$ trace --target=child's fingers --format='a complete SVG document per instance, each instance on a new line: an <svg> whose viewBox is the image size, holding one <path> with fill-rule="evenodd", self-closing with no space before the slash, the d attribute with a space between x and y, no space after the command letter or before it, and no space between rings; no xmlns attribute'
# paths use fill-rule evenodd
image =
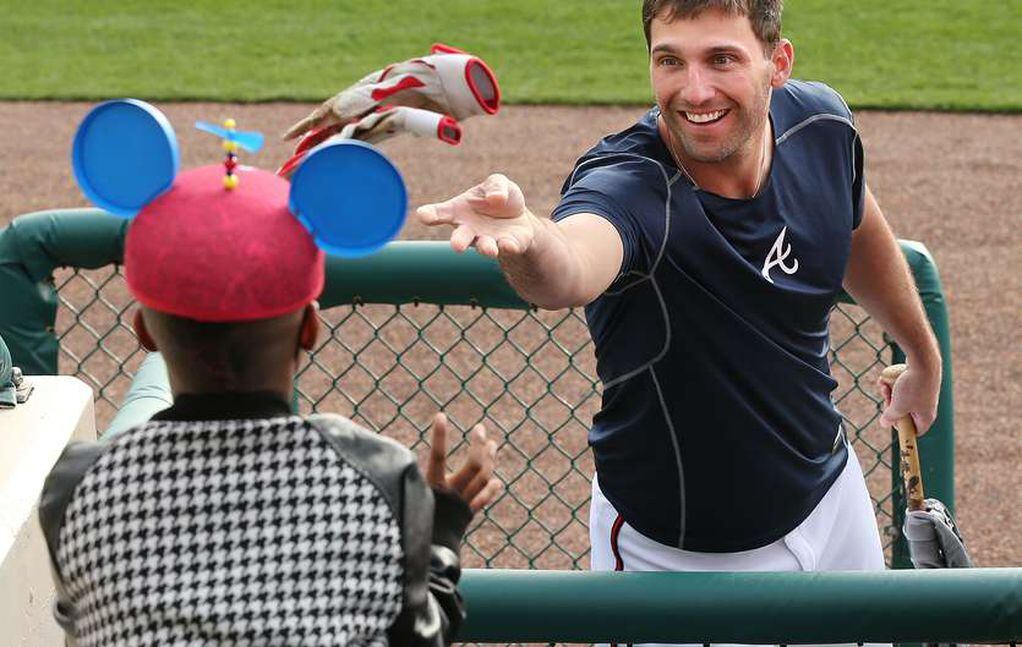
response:
<svg viewBox="0 0 1022 647"><path fill-rule="evenodd" d="M471 479L460 492L461 498L467 502L472 501L494 478L494 464L492 460L492 455L489 454L489 445L493 446L493 450L495 453L496 443L491 440L487 447L487 455L491 458L480 466Z"/></svg>
<svg viewBox="0 0 1022 647"><path fill-rule="evenodd" d="M493 477L486 486L486 487L469 502L469 506L472 512L477 512L494 501L499 496L503 489L503 483L499 480Z"/></svg>
<svg viewBox="0 0 1022 647"><path fill-rule="evenodd" d="M461 495L480 471L482 471L487 460L486 436L484 427L480 424L473 427L469 434L469 448L465 462L456 472L446 480L449 488ZM492 473L492 456L489 461L490 465L490 473Z"/></svg>
<svg viewBox="0 0 1022 647"><path fill-rule="evenodd" d="M470 433L470 455L474 457L476 462L481 465L487 462L492 463L496 445L493 441L490 441L487 437L485 426L481 423L474 426Z"/></svg>
<svg viewBox="0 0 1022 647"><path fill-rule="evenodd" d="M444 413L437 413L433 419L431 429L431 445L426 473L427 482L434 487L442 488L446 487L446 473L445 469L446 451L446 439L448 422Z"/></svg>

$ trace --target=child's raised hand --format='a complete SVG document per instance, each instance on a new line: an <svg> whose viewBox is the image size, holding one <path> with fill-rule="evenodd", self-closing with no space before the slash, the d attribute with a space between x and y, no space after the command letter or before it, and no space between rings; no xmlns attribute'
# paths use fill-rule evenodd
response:
<svg viewBox="0 0 1022 647"><path fill-rule="evenodd" d="M461 498L474 513L495 500L503 488L503 484L494 474L495 457L497 449L496 441L487 439L485 428L482 424L477 424L470 432L468 456L466 462L453 474L447 475L445 465L446 459L447 437L449 426L446 416L440 412L434 417L431 429L431 447L425 477L430 486L437 490L452 492Z"/></svg>

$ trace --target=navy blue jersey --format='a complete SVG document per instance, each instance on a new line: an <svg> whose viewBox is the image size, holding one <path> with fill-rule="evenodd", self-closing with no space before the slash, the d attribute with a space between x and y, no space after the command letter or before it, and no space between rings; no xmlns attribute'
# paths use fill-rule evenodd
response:
<svg viewBox="0 0 1022 647"><path fill-rule="evenodd" d="M611 221L621 236L625 253L620 273L606 292L585 308L605 393L590 434L601 489L623 518L639 532L661 543L696 551L727 552L751 549L775 541L797 526L814 508L842 469L848 455L843 443L835 444L841 419L829 395L836 386L828 367L828 317L842 286L853 231L862 215L864 188L862 148L849 111L839 95L823 84L791 81L773 93L769 112L776 141L771 170L759 193L751 199L728 199L696 188L677 167L659 135L655 107L630 129L605 138L578 161L553 216L556 221L576 213L592 213Z"/></svg>

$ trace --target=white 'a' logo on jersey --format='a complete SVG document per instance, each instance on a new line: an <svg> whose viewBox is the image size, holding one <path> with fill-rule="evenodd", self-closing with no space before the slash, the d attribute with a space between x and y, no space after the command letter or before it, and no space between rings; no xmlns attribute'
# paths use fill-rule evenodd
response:
<svg viewBox="0 0 1022 647"><path fill-rule="evenodd" d="M770 283L774 282L770 275L770 271L775 267L780 268L785 274L792 275L799 269L799 262L797 258L792 258L790 265L785 264L786 259L791 255L792 249L789 243L785 249L784 241L787 228L784 227L775 241L768 254L764 263L761 273Z"/></svg>

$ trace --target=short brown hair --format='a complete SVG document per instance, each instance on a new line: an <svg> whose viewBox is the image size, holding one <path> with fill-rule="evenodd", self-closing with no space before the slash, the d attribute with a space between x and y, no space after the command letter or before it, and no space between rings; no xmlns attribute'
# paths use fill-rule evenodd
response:
<svg viewBox="0 0 1022 647"><path fill-rule="evenodd" d="M642 7L642 20L648 50L651 45L650 39L651 21L664 11L668 20L693 18L709 9L717 9L734 16L748 16L754 33L768 50L779 42L781 31L781 16L783 9L783 0L644 0Z"/></svg>

